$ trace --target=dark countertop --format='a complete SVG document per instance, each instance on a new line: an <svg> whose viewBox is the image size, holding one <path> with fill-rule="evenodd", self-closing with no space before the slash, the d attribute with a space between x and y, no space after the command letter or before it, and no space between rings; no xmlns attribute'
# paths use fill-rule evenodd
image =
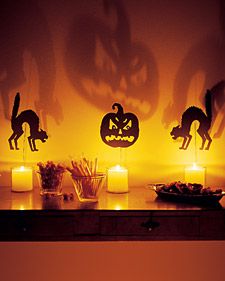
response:
<svg viewBox="0 0 225 281"><path fill-rule="evenodd" d="M157 196L155 192L143 186L130 188L129 192L124 194L115 194L107 192L105 188L101 191L98 203L79 203L77 199L76 195L72 186L63 187L63 192L69 193L73 193L75 199L71 200L65 200L61 197L53 199L44 199L39 193L39 188L35 187L32 191L26 192L12 192L10 187L0 187L0 210L45 210L49 209L70 210L82 210L87 209L92 210L106 210L110 211L117 210L172 210L176 211L181 210L194 210L219 209L225 209L225 197L222 198L217 205L209 206L190 204L178 202L171 202L163 200Z"/></svg>

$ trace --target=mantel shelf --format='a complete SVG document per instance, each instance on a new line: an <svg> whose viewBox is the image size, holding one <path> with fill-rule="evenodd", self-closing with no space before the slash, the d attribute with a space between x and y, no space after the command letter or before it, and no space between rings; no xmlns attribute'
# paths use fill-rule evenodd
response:
<svg viewBox="0 0 225 281"><path fill-rule="evenodd" d="M19 193L11 192L10 187L0 187L0 222L1 226L0 231L0 241L107 241L118 240L122 241L129 240L225 240L225 198L221 199L220 204L214 207L203 207L189 204L169 202L160 200L154 192L144 187L140 187L130 188L130 193L120 194L112 194L102 190L98 203L79 203L74 193L72 187L65 187L64 192L70 193L74 194L74 200L70 200L66 201L61 198L53 199L44 199L39 193L39 189L35 188L29 192Z"/></svg>

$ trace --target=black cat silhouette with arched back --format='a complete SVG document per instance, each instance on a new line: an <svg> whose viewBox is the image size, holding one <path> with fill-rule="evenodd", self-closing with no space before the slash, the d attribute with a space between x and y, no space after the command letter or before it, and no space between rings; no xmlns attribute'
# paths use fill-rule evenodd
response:
<svg viewBox="0 0 225 281"><path fill-rule="evenodd" d="M208 89L205 95L205 103L206 115L200 108L193 106L189 107L182 115L181 124L181 126L179 125L173 128L170 134L174 138L172 139L176 139L179 137L183 137L183 142L181 147L179 148L186 150L188 147L192 138L190 134L190 130L191 126L194 121L199 121L199 126L197 130L198 133L202 139L202 144L200 148L201 150L206 149L204 150L209 150L212 140L208 132L211 126L212 118L211 93ZM206 147L205 146L206 139L207 141L208 139L208 143Z"/></svg>
<svg viewBox="0 0 225 281"><path fill-rule="evenodd" d="M18 112L20 103L20 95L21 94L17 93L14 100L13 111L12 109L11 125L13 132L13 133L8 140L9 141L10 149L14 150L13 146L12 141L14 141L16 151L17 149L18 151L18 140L22 135L24 132L22 127L24 123L28 123L30 128L30 135L28 138L28 140L31 151L39 151L36 147L35 140L39 139L43 142L45 142L48 138L47 134L44 130L40 129L39 128L39 118L35 112L31 110L26 110L22 111L18 116Z"/></svg>

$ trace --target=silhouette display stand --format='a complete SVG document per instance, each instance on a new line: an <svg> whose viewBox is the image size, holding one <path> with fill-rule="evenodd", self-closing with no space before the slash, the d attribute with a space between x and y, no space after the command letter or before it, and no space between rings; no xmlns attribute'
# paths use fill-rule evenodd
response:
<svg viewBox="0 0 225 281"><path fill-rule="evenodd" d="M139 134L139 122L137 116L132 113L124 113L123 108L120 103L114 103L112 107L113 111L117 108L117 113L109 113L104 116L101 123L100 132L101 137L104 143L112 147L119 147L123 148L128 147L134 144L138 138Z"/></svg>
<svg viewBox="0 0 225 281"><path fill-rule="evenodd" d="M35 112L31 110L26 110L22 111L18 116L18 112L20 103L20 95L21 94L17 93L14 100L14 103L12 111L11 122L11 127L13 131L13 132L9 139L8 138L9 145L11 150L15 150L13 149L19 150L18 143L18 139L22 136L24 132L23 129L23 124L27 122L30 128L30 135L28 138L28 140L31 151L39 151L36 147L35 140L39 139L43 142L45 142L48 138L47 133L43 130L39 128L39 118ZM14 145L13 147L13 143L14 141Z"/></svg>
<svg viewBox="0 0 225 281"><path fill-rule="evenodd" d="M190 107L182 114L181 125L174 127L170 133L173 139L177 139L178 137L182 137L183 139L182 145L180 149L186 150L191 142L192 136L190 133L191 126L194 121L198 121L199 122L199 126L197 130L197 132L200 136L202 140L202 144L200 148L201 150L206 149L204 150L209 150L212 140L209 134L210 126L211 128L212 118L212 111L211 100L212 96L211 91L207 90L207 91L205 95L205 107L206 113L203 112L203 110L197 107L193 106Z"/></svg>

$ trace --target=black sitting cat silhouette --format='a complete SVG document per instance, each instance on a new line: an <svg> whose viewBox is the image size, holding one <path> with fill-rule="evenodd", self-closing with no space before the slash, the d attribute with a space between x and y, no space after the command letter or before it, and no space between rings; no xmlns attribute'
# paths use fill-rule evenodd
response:
<svg viewBox="0 0 225 281"><path fill-rule="evenodd" d="M44 130L40 129L39 128L39 118L35 112L31 110L26 110L22 111L18 116L18 112L20 103L20 95L21 94L17 93L14 100L13 111L12 109L11 125L13 132L9 139L8 139L10 147L11 150L15 150L12 144L13 139L14 140L15 148L16 150L20 149L18 147L18 140L24 132L22 127L24 123L28 123L30 128L30 135L28 138L28 140L31 151L39 151L36 147L35 140L39 139L43 142L45 142L48 138L47 134Z"/></svg>
<svg viewBox="0 0 225 281"><path fill-rule="evenodd" d="M177 139L179 137L183 137L183 142L181 147L179 148L186 150L188 147L192 138L190 134L190 130L191 126L194 121L199 121L199 126L197 130L198 133L202 139L202 144L200 148L202 151L205 147L205 150L209 150L212 140L209 134L209 130L211 126L212 119L211 98L211 93L208 89L205 95L205 103L206 115L200 108L193 106L190 107L182 114L181 125L174 127L170 133L173 138L173 139ZM205 146L206 140L208 140L208 143L206 147Z"/></svg>

